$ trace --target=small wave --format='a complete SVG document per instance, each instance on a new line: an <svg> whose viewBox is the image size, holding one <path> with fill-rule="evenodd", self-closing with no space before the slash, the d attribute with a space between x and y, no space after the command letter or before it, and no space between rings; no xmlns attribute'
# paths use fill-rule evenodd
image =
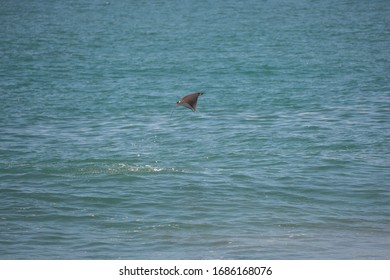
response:
<svg viewBox="0 0 390 280"><path fill-rule="evenodd" d="M80 174L117 174L138 173L136 174L143 173L150 173L173 172L181 172L183 171L172 167L173 168L162 167L150 165L132 165L125 163L119 163L103 166L91 166L80 168Z"/></svg>
<svg viewBox="0 0 390 280"><path fill-rule="evenodd" d="M136 166L138 165L130 165L123 163L119 163L121 164L117 164L111 167L108 167L108 171L111 173L115 173L132 172L160 172L164 170L164 168L150 165Z"/></svg>

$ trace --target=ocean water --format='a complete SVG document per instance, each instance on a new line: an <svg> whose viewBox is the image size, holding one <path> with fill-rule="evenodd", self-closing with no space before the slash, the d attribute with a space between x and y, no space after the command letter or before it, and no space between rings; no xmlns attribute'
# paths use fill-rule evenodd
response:
<svg viewBox="0 0 390 280"><path fill-rule="evenodd" d="M104 0L52 1L2 0L0 7L0 259L390 259L390 6L388 0L360 1L313 0L177 1L135 1ZM175 105L178 99L193 91L205 91L199 99L197 113Z"/></svg>

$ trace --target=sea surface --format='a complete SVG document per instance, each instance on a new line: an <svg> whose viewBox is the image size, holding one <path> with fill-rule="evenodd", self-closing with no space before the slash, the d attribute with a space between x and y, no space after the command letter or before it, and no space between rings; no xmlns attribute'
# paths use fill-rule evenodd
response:
<svg viewBox="0 0 390 280"><path fill-rule="evenodd" d="M0 5L0 259L390 259L390 3L386 0L359 1L219 0L124 1L88 0L1 0ZM176 105L176 100L193 91L206 92L199 97L197 113Z"/></svg>

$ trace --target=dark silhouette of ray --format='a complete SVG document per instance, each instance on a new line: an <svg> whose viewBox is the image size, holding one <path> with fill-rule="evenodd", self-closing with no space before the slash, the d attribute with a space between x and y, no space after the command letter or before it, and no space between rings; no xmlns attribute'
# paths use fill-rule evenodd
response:
<svg viewBox="0 0 390 280"><path fill-rule="evenodd" d="M177 106L183 106L195 112L197 107L197 101L199 96L205 94L202 92L196 92L185 96L178 101L176 102Z"/></svg>

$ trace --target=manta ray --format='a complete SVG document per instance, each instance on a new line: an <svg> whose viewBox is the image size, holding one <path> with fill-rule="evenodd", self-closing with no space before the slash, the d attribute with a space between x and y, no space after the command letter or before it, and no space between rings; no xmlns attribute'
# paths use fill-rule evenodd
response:
<svg viewBox="0 0 390 280"><path fill-rule="evenodd" d="M178 101L176 102L177 106L183 106L195 112L197 107L197 103L198 97L204 94L203 92L193 92L195 93L191 93L185 96Z"/></svg>

